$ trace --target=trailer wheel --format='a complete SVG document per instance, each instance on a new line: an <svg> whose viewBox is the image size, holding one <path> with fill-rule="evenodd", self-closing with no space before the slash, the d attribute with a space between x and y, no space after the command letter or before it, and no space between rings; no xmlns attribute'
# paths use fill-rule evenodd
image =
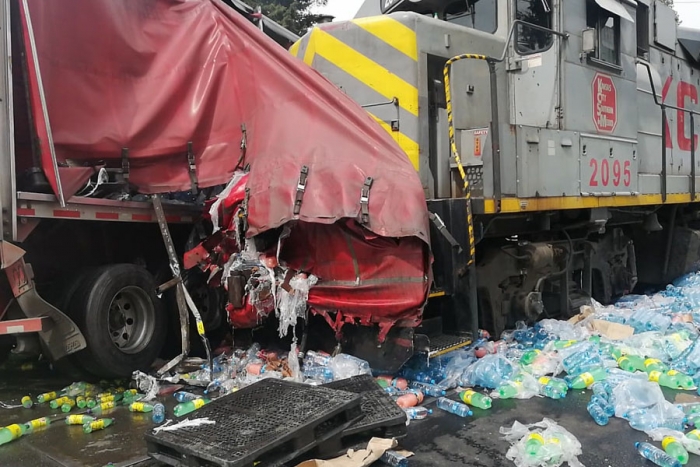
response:
<svg viewBox="0 0 700 467"><path fill-rule="evenodd" d="M87 342L87 348L78 354L84 369L100 377L128 377L136 370L148 370L159 354L165 340L167 325L167 318L156 295L156 285L153 277L143 268L129 264L122 264L104 267L96 272L94 276L86 281L74 296L70 303L71 314L84 334Z"/></svg>

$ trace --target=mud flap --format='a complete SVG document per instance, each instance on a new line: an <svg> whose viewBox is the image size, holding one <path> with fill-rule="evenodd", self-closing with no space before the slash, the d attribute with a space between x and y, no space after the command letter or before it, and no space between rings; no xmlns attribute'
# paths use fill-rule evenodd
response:
<svg viewBox="0 0 700 467"><path fill-rule="evenodd" d="M0 265L5 271L17 302L25 315L30 318L48 317L52 324L45 330L38 333L44 344L49 357L54 361L86 348L85 338L77 326L70 318L41 298L37 292L33 280L33 273L30 265L26 264L23 258L24 250L10 243L2 241L0 245Z"/></svg>

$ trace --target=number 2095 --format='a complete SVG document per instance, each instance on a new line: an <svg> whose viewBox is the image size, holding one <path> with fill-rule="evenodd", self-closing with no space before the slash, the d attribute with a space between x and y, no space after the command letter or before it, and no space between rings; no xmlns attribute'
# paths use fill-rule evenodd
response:
<svg viewBox="0 0 700 467"><path fill-rule="evenodd" d="M599 159L590 159L589 166L591 169L591 174L589 182L589 186L594 187L601 186L606 187L611 185L617 187L621 186L629 187L631 183L631 161L626 161L622 162L618 160L611 161L608 159L597 160Z"/></svg>

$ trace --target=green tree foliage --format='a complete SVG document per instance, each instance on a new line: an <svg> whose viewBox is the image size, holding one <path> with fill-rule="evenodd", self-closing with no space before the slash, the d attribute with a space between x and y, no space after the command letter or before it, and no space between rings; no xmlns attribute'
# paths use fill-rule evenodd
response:
<svg viewBox="0 0 700 467"><path fill-rule="evenodd" d="M314 14L311 10L312 7L325 5L328 0L256 0L255 6L260 6L263 14L291 31L299 35L305 34L310 27L319 22L323 15Z"/></svg>

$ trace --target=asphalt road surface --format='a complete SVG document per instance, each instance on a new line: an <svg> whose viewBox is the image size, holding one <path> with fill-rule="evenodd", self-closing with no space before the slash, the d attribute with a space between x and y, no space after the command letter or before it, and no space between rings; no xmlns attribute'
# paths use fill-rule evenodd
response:
<svg viewBox="0 0 700 467"><path fill-rule="evenodd" d="M504 456L510 445L499 434L500 427L509 427L517 420L525 424L541 421L544 416L555 420L576 436L582 445L583 454L579 459L588 467L640 467L653 465L638 456L634 447L635 441L649 441L645 434L631 429L623 419L612 419L607 427L598 427L584 409L591 393L585 391L575 391L561 401L539 398L528 400L497 400L491 410L485 411L474 409L475 416L464 419L437 409L433 399L425 405L434 409L434 413L425 420L412 422L409 427L408 436L400 441L401 447L416 452L408 464L413 467L441 466L495 467L515 465ZM142 435L154 426L148 414L132 414L124 407L119 407L108 415L116 420L114 425L105 430L84 435L80 426L66 426L62 420L58 420L46 429L0 447L0 467L35 467L100 467L112 464L116 467L151 467L159 464L149 460ZM0 401L16 404L23 395L35 396L40 393L61 388L73 382L45 371L13 372L4 370L0 383ZM60 413L45 407L30 409L0 409L0 427ZM687 467L700 467L700 456L692 456ZM680 394L670 391L666 393L668 400L675 400ZM699 399L694 392L687 392L680 397ZM175 400L170 397L167 404L171 410Z"/></svg>

